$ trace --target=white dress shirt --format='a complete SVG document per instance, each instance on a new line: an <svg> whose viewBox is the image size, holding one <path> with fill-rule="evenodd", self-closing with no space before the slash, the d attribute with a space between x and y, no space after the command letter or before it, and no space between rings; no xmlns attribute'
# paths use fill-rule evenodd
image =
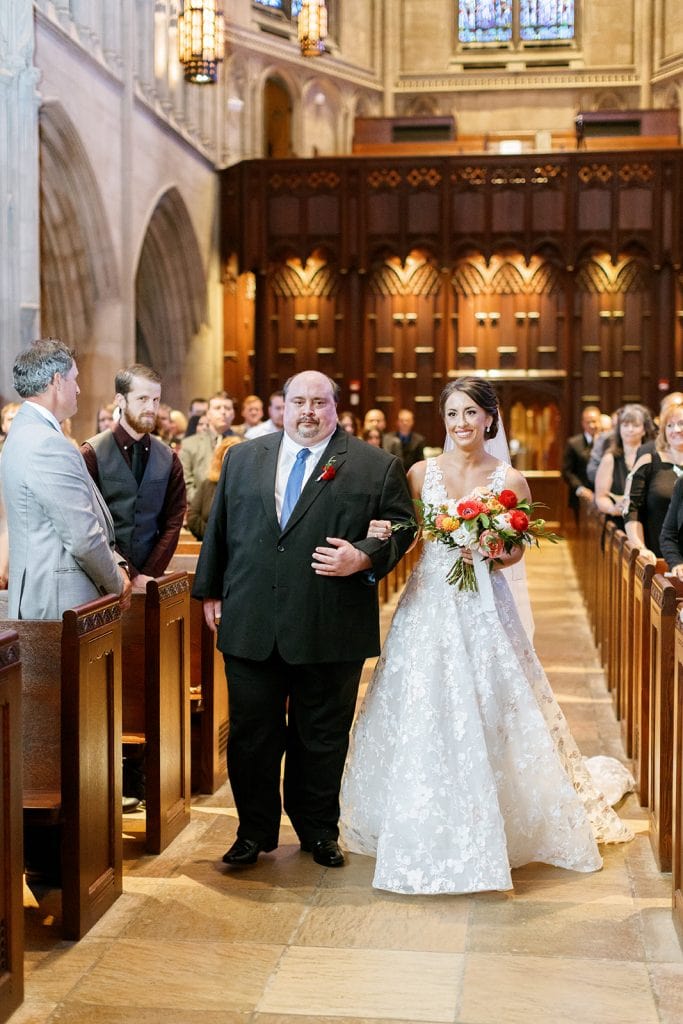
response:
<svg viewBox="0 0 683 1024"><path fill-rule="evenodd" d="M333 431L324 440L314 445L302 445L296 442L284 432L278 456L278 463L276 475L275 492L276 511L279 522L281 514L283 500L288 478L298 452L307 446L312 454L306 459L302 487L302 491L310 477L321 456L328 444Z"/></svg>

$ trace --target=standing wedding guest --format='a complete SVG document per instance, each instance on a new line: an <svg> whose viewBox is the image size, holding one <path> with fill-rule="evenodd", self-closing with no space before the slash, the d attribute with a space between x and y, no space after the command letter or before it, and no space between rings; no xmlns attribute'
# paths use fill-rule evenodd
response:
<svg viewBox="0 0 683 1024"><path fill-rule="evenodd" d="M652 452L641 455L635 465L631 475L628 509L625 513L625 530L631 544L641 550L641 554L653 563L663 555L660 545L660 535L677 479L683 474L683 405L671 402L664 407L660 415L659 429Z"/></svg>
<svg viewBox="0 0 683 1024"><path fill-rule="evenodd" d="M98 433L107 429L111 429L115 422L115 417L116 403L109 403L99 407L96 419L96 428Z"/></svg>
<svg viewBox="0 0 683 1024"><path fill-rule="evenodd" d="M581 432L567 439L563 457L562 475L568 486L568 504L574 513L575 518L578 518L579 498L584 495L593 498L593 492L587 474L587 465L589 460L594 439L599 427L601 412L596 406L589 406L583 409L581 420Z"/></svg>
<svg viewBox="0 0 683 1024"><path fill-rule="evenodd" d="M679 478L675 483L671 499L660 534L660 545L662 556L666 561L668 570L680 579L683 579L683 478Z"/></svg>
<svg viewBox="0 0 683 1024"><path fill-rule="evenodd" d="M396 431L386 433L383 438L383 444L386 449L395 452L397 443L400 448L402 461L406 472L415 464L424 459L425 438L414 430L415 417L411 409L401 409L398 414Z"/></svg>
<svg viewBox="0 0 683 1024"><path fill-rule="evenodd" d="M383 447L382 441L383 437L381 430L377 427L370 427L362 431L362 439L367 443L375 447L379 448Z"/></svg>
<svg viewBox="0 0 683 1024"><path fill-rule="evenodd" d="M409 528L380 539L366 537L371 520L409 521L413 510L401 461L347 434L337 423L338 386L316 370L295 374L285 385L284 430L233 447L227 453L198 563L193 595L203 599L208 627L218 630L218 645L225 657L230 713L227 767L239 817L238 838L222 859L229 865L248 865L278 845L281 821L280 766L284 754L284 807L304 849L325 867L341 867L345 861L338 845L339 787L363 662L379 652L378 580L394 567L413 539Z"/></svg>
<svg viewBox="0 0 683 1024"><path fill-rule="evenodd" d="M586 872L599 870L602 863L597 843L633 838L594 787L541 666L527 638L501 567L518 562L523 550L497 551L490 575L483 566L481 589L460 589L448 579L455 560L472 560L472 552L425 539L421 557L406 586L354 729L341 794L341 837L350 851L376 857L374 887L407 894L461 893L512 889L511 868L537 861ZM439 509L446 502L468 499L460 512L455 507L450 515L468 518L479 488L506 497L501 513L515 501L531 498L522 474L486 452L485 442L498 434L499 414L495 390L488 381L465 376L450 383L441 394L439 406L451 448L441 456L418 463L408 473L412 495L428 509ZM372 536L391 536L392 521L372 523Z"/></svg>
<svg viewBox="0 0 683 1024"><path fill-rule="evenodd" d="M159 438L153 435L161 393L161 377L152 369L142 364L134 364L117 372L115 379L116 402L120 410L120 419L114 426L92 437L80 447L90 475L101 491L113 518L117 548L127 560L134 591L144 593L148 582L165 572L176 548L186 508L184 477L177 454Z"/></svg>
<svg viewBox="0 0 683 1024"><path fill-rule="evenodd" d="M267 420L247 429L244 434L244 439L251 439L281 430L283 426L284 408L284 393L281 389L270 394L268 409L269 417Z"/></svg>
<svg viewBox="0 0 683 1024"><path fill-rule="evenodd" d="M210 397L206 415L208 426L207 430L186 438L179 453L185 479L188 504L192 500L195 492L202 480L206 478L216 445L222 437L235 436L236 432L232 428L235 412L233 399L223 390Z"/></svg>
<svg viewBox="0 0 683 1024"><path fill-rule="evenodd" d="M222 439L216 446L207 476L200 484L189 506L187 516L187 527L197 539L202 540L207 526L224 458L229 448L236 444L243 443L243 439L235 436L231 436Z"/></svg>
<svg viewBox="0 0 683 1024"><path fill-rule="evenodd" d="M623 529L624 496L628 476L635 464L638 451L641 445L654 437L655 431L651 416L648 409L638 404L628 404L619 410L616 427L610 445L600 461L595 480L595 499L598 509L614 520L619 528Z"/></svg>
<svg viewBox="0 0 683 1024"><path fill-rule="evenodd" d="M60 423L77 412L78 368L72 351L58 339L46 339L35 342L18 356L13 367L14 386L24 401L16 416L2 453L2 485L9 527L9 618L59 619L64 611L109 593L120 595L122 608L129 604L131 586L123 559L114 552L114 526L106 504L91 479L79 451L64 436Z"/></svg>
<svg viewBox="0 0 683 1024"><path fill-rule="evenodd" d="M15 416L21 406L20 402L10 402L3 406L0 412L0 451L4 444Z"/></svg>
<svg viewBox="0 0 683 1024"><path fill-rule="evenodd" d="M361 436L361 426L360 421L354 413L348 410L346 410L339 413L339 425L345 430L353 435L358 437Z"/></svg>
<svg viewBox="0 0 683 1024"><path fill-rule="evenodd" d="M241 406L242 423L233 427L234 433L239 436L244 437L249 429L255 427L261 423L263 419L263 403L260 397L254 394L250 394L245 397Z"/></svg>

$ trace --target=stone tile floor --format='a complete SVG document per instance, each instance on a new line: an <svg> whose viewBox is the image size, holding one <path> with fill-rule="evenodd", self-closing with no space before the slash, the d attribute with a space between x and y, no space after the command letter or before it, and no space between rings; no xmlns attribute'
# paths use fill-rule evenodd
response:
<svg viewBox="0 0 683 1024"><path fill-rule="evenodd" d="M27 912L26 1000L11 1024L354 1024L424 1022L428 1024L680 1024L683 1019L683 957L670 914L670 877L658 874L649 847L646 818L633 795L626 798L619 811L638 832L632 844L606 848L604 870L588 877L536 864L514 871L515 892L455 897L405 897L371 890L372 861L353 855L343 870L324 870L300 851L290 828L284 827L281 847L249 870L232 874L219 863L235 832L236 819L228 786L213 796L194 799L191 825L160 857L143 853L138 815L126 819L124 896L79 944L59 939L59 893L43 893L38 907ZM563 544L529 555L529 578L537 625L536 647L585 754L624 754L592 642L567 547Z"/></svg>

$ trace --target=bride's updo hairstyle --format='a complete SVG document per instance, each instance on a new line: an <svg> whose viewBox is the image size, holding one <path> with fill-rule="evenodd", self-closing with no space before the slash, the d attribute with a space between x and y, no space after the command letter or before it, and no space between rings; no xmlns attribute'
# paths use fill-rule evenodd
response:
<svg viewBox="0 0 683 1024"><path fill-rule="evenodd" d="M455 379L444 388L439 398L439 409L441 417L445 421L445 406L450 396L456 392L463 392L476 404L492 417L492 422L486 431L486 437L490 439L494 438L498 432L499 414L498 399L494 388L489 382L481 378L468 376Z"/></svg>

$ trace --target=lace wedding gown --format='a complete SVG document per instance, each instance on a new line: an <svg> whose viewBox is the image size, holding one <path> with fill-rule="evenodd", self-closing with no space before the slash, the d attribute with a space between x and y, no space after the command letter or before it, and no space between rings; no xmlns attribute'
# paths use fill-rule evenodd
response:
<svg viewBox="0 0 683 1024"><path fill-rule="evenodd" d="M626 841L633 836L595 787L522 625L502 572L491 573L496 611L485 611L478 593L460 591L445 580L456 553L440 543L427 542L402 596L353 733L341 794L341 840L348 850L377 857L373 887L408 894L462 893L512 888L510 868L537 861L584 872L596 871L603 865L596 843ZM425 503L438 504L448 498L436 459L428 459L422 496ZM503 490L507 464L499 463L489 480L492 490Z"/></svg>

